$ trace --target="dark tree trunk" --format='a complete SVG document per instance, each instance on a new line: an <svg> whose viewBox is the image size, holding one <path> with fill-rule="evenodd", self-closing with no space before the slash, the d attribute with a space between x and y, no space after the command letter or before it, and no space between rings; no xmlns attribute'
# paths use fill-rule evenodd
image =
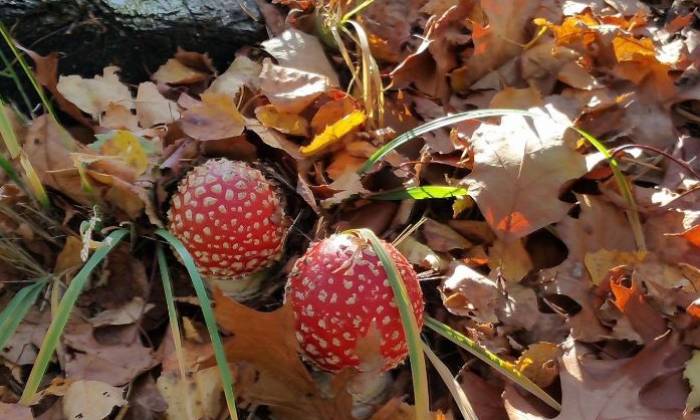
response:
<svg viewBox="0 0 700 420"><path fill-rule="evenodd" d="M147 79L149 74L173 55L178 46L190 50L209 53L219 67L232 60L235 52L240 46L256 44L266 37L265 29L254 0L0 0L0 19L21 44L42 54L57 51L63 54L59 71L62 74L80 74L88 76L101 73L104 66L111 64L121 67L123 79L133 82ZM6 82L2 82L2 87L8 86Z"/></svg>

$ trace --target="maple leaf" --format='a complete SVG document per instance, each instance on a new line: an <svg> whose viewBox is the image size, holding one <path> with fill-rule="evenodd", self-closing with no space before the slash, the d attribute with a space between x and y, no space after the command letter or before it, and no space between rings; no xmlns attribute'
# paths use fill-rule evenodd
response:
<svg viewBox="0 0 700 420"><path fill-rule="evenodd" d="M232 333L231 337L225 339L225 350L230 361L238 366L238 375L245 375L249 380L245 387L237 387L238 397L253 405L269 405L272 412L281 418L290 419L350 419L352 400L343 388L347 375L336 375L331 384L331 396L325 396L317 387L311 376L299 357L297 350L298 345L294 332L294 322L291 306L286 305L272 312L257 312L226 297L216 288L214 295L216 316L219 323L224 329Z"/></svg>
<svg viewBox="0 0 700 420"><path fill-rule="evenodd" d="M558 200L559 192L564 183L586 174L585 159L565 144L562 137L566 127L554 125L550 120L537 118L531 126L524 117L517 116L505 116L499 125L483 123L471 137L474 150L474 171L462 181L469 186L470 195L474 198L486 220L498 236L506 240L517 239L562 219L571 205Z"/></svg>
<svg viewBox="0 0 700 420"><path fill-rule="evenodd" d="M564 344L566 351L560 362L561 369L560 374L562 390L562 410L555 419L560 420L578 419L583 420L614 419L660 419L680 418L683 407L670 407L660 408L651 406L640 398L641 390L654 385L654 380L667 374L677 373L688 358L688 352L679 345L679 336L668 334L646 345L642 351L632 358L616 360L591 360L591 352L583 345L575 343L570 337ZM511 385L507 385L504 395L505 406L511 420L532 420L541 418L541 414Z"/></svg>

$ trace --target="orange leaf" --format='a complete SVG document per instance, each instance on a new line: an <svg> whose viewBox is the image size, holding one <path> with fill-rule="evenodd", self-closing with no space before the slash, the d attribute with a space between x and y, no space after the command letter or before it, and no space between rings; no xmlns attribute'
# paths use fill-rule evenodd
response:
<svg viewBox="0 0 700 420"><path fill-rule="evenodd" d="M269 128L273 128L283 133L298 136L308 136L308 123L306 119L299 115L293 113L283 112L279 110L272 104L268 104L255 109L255 114L262 125Z"/></svg>
<svg viewBox="0 0 700 420"><path fill-rule="evenodd" d="M636 332L643 338L645 342L650 342L665 332L667 328L666 323L660 313L647 302L634 273L622 265L611 270L609 274L609 282L610 288L614 297L613 303L627 318ZM628 287L622 282L630 276L631 285Z"/></svg>
<svg viewBox="0 0 700 420"><path fill-rule="evenodd" d="M357 127L364 123L366 116L364 111L354 111L326 128L323 132L315 137L309 145L300 147L300 152L305 156L309 156L320 153L332 145L338 142L343 137Z"/></svg>

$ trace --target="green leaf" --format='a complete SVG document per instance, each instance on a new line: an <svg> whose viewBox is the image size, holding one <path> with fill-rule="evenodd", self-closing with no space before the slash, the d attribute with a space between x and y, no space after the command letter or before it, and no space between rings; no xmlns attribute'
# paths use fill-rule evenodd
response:
<svg viewBox="0 0 700 420"><path fill-rule="evenodd" d="M205 285L196 267L194 260L181 241L174 236L168 231L162 228L155 231L155 233L167 241L180 257L190 276L203 313L204 321L211 339L215 357L221 378L230 417L234 420L238 420L233 385L233 379L225 353L222 340L218 330L213 310L211 301L207 293Z"/></svg>
<svg viewBox="0 0 700 420"><path fill-rule="evenodd" d="M397 200L412 199L416 200L429 199L435 199L458 198L466 196L469 194L468 189L463 187L440 186L434 185L429 185L427 186L413 187L406 189L378 193L370 196L367 198L378 200Z"/></svg>
<svg viewBox="0 0 700 420"><path fill-rule="evenodd" d="M420 332L406 288L402 278L394 263L377 237L370 229L362 228L347 231L346 233L355 234L368 241L381 262L386 273L394 294L394 300L398 308L408 346L415 401L416 419L429 419L429 400L428 385L425 359L423 355L423 350Z"/></svg>
<svg viewBox="0 0 700 420"><path fill-rule="evenodd" d="M400 146L417 137L434 130L468 120L478 119L498 116L513 115L517 115L533 117L540 117L542 115L527 111L512 109L489 109L487 110L478 110L468 111L447 116L436 119L404 133L399 136L373 153L358 171L359 174L363 174L370 170L375 164L393 150Z"/></svg>
<svg viewBox="0 0 700 420"><path fill-rule="evenodd" d="M5 308L0 314L0 348L3 348L7 342L12 336L36 300L43 288L47 283L47 279L40 279L33 284L25 287L18 291Z"/></svg>
<svg viewBox="0 0 700 420"><path fill-rule="evenodd" d="M38 388L56 348L61 335L68 321L71 312L78 298L88 281L92 272L97 266L114 248L129 231L125 229L116 229L103 240L104 245L98 248L72 280L59 304L51 323L43 340L40 349L20 400L21 404L30 404Z"/></svg>
<svg viewBox="0 0 700 420"><path fill-rule="evenodd" d="M516 369L514 365L500 358L496 355L460 333L443 323L431 317L425 316L425 325L445 338L451 341L467 351L532 394L557 411L561 411L561 405L547 393Z"/></svg>

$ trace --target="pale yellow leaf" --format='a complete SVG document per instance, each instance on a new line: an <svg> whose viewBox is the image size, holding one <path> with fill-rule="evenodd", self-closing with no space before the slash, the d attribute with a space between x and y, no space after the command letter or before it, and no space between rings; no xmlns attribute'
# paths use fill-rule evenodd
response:
<svg viewBox="0 0 700 420"><path fill-rule="evenodd" d="M300 152L305 156L311 156L319 153L325 150L332 145L338 142L344 136L349 133L354 129L364 123L366 116L364 112L358 110L351 113L325 128L322 133L316 136L309 145L300 147Z"/></svg>
<svg viewBox="0 0 700 420"><path fill-rule="evenodd" d="M122 406L128 402L122 397L123 391L121 388L115 387L99 381L82 380L71 383L63 398L63 414L69 420L100 420L108 416L115 406Z"/></svg>

